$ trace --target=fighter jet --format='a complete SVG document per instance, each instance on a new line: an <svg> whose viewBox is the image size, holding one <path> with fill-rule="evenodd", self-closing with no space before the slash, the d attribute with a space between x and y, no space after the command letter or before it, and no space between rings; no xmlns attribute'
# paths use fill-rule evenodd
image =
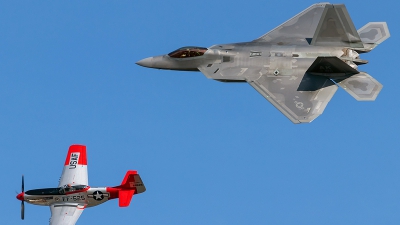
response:
<svg viewBox="0 0 400 225"><path fill-rule="evenodd" d="M201 71L207 78L223 82L247 82L288 118L294 123L309 123L321 114L332 97L340 86L358 101L374 101L381 90L383 86L368 74L359 70L358 66L369 62L360 58L360 54L368 53L390 36L386 22L370 22L357 31L344 4L317 3L311 6L269 32L250 42L214 45L208 48L191 46L180 48L166 55L156 56L143 59L135 63L141 66L159 69L187 71Z"/></svg>
<svg viewBox="0 0 400 225"><path fill-rule="evenodd" d="M37 189L31 190L24 192L24 176L22 176L22 192L17 195L17 199L21 201L21 219L24 219L24 202L42 206L50 206L51 214L50 225L73 225L75 224L85 208L99 205L109 200L119 198L119 207L126 207L130 204L132 196L143 192L146 190L144 185L137 171L127 171L121 185L113 187L92 187L88 186L87 164L86 146L80 145L72 145L69 149L65 162L63 170L58 187Z"/></svg>

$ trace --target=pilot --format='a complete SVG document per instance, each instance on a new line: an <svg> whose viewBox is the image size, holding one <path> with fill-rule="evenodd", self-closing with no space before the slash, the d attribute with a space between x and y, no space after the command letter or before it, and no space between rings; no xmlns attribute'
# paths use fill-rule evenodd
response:
<svg viewBox="0 0 400 225"><path fill-rule="evenodd" d="M64 188L65 186L61 187L60 186L59 193L61 194L65 194L65 189Z"/></svg>
<svg viewBox="0 0 400 225"><path fill-rule="evenodd" d="M188 57L188 51L184 51L181 55L180 58L183 58Z"/></svg>
<svg viewBox="0 0 400 225"><path fill-rule="evenodd" d="M74 187L70 184L66 184L65 186L64 184L64 188L65 192L69 192L74 191Z"/></svg>

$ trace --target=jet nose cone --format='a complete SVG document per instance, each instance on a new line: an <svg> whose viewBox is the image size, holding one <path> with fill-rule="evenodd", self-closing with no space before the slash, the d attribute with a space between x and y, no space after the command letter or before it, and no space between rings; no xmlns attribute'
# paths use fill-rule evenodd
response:
<svg viewBox="0 0 400 225"><path fill-rule="evenodd" d="M150 69L153 65L153 57L148 57L150 58L146 58L141 60L135 63L138 65L145 67L150 67Z"/></svg>
<svg viewBox="0 0 400 225"><path fill-rule="evenodd" d="M20 193L15 197L19 200L22 201L24 200L24 193L22 192Z"/></svg>

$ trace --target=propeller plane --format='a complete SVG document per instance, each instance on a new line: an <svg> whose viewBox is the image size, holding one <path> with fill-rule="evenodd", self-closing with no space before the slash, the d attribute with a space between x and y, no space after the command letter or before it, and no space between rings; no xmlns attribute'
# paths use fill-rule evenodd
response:
<svg viewBox="0 0 400 225"><path fill-rule="evenodd" d="M72 145L69 149L64 165L63 171L59 183L58 187L52 188L46 188L24 191L24 176L22 176L22 192L15 197L21 201L21 219L24 219L24 202L36 205L45 206L49 206L51 211L50 225L74 225L77 221L85 208L99 205L109 200L119 198L119 207L125 207L129 206L133 195L143 193L146 189L137 171L128 170L121 184L113 187L92 187L88 186L87 160L86 146L82 145Z"/></svg>

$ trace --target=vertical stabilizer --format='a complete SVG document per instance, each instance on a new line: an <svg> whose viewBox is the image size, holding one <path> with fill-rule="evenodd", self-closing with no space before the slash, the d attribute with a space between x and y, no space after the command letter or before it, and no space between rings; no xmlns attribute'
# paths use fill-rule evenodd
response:
<svg viewBox="0 0 400 225"><path fill-rule="evenodd" d="M358 48L363 48L363 44L359 36L344 4L334 4L332 5L326 5L314 35L310 44L317 46L338 46Z"/></svg>
<svg viewBox="0 0 400 225"><path fill-rule="evenodd" d="M134 171L130 170L132 171L127 171L127 172L120 186L115 187L117 188L124 189L135 189L135 194L138 194L143 192L146 190L144 185L137 171Z"/></svg>

